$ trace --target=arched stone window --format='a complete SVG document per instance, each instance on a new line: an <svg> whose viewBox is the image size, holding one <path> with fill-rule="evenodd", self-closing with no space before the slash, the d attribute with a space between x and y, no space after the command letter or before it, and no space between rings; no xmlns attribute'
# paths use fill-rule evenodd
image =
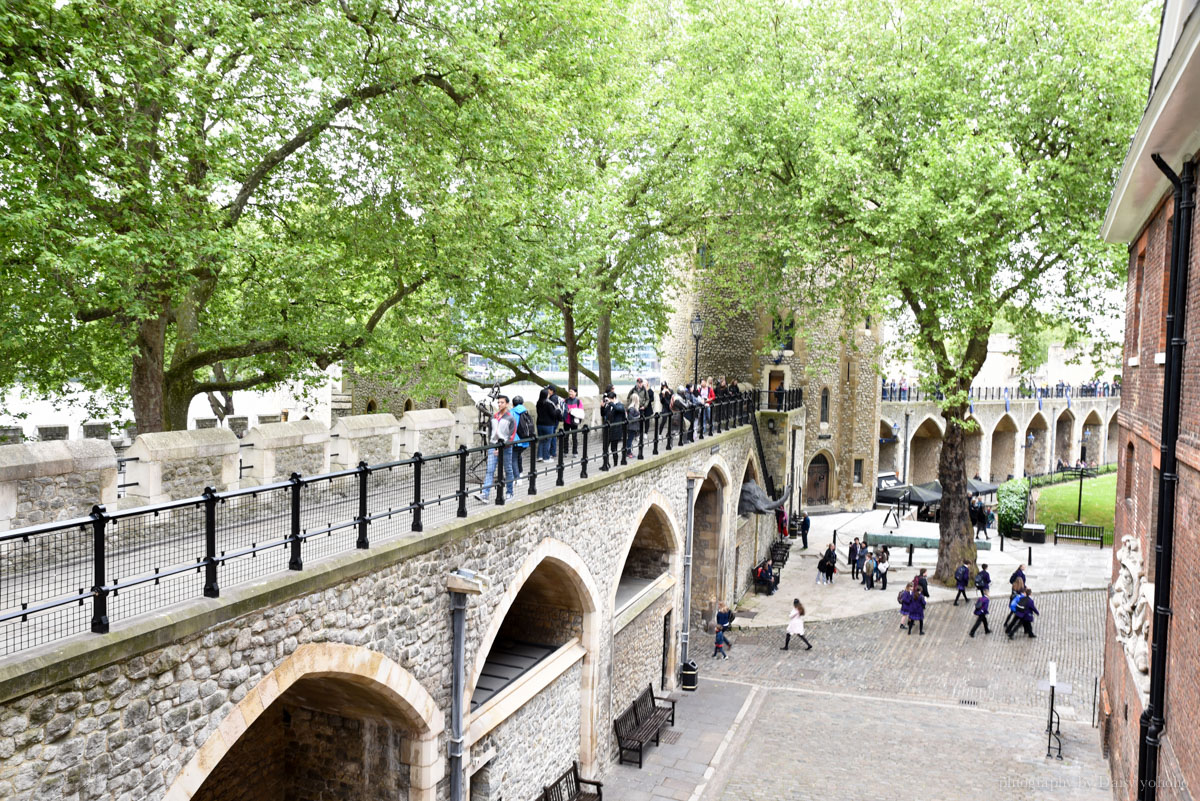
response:
<svg viewBox="0 0 1200 801"><path fill-rule="evenodd" d="M828 388L822 388L820 399L820 423L830 423L830 396Z"/></svg>
<svg viewBox="0 0 1200 801"><path fill-rule="evenodd" d="M1127 445L1125 457L1125 479L1123 497L1127 500L1132 500L1133 495L1134 475L1134 455L1135 451L1133 443L1131 442Z"/></svg>

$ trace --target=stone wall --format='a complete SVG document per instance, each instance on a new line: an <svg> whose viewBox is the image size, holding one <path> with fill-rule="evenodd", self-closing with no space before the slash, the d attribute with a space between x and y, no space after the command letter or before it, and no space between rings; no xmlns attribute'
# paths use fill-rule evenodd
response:
<svg viewBox="0 0 1200 801"><path fill-rule="evenodd" d="M454 413L447 409L431 409L405 413L399 420L401 431L401 446L399 451L401 458L408 458L419 452L427 457L448 452L455 448L454 437L456 418Z"/></svg>
<svg viewBox="0 0 1200 801"><path fill-rule="evenodd" d="M330 431L322 422L310 420L284 423L273 423L257 426L249 431L244 440L252 450L247 455L253 465L241 482L246 486L272 483L287 480L293 472L306 477L329 472L331 447Z"/></svg>
<svg viewBox="0 0 1200 801"><path fill-rule="evenodd" d="M126 481L132 484L126 491L126 505L148 505L197 496L208 486L220 492L237 486L238 440L232 432L224 429L206 429L152 433L139 435L125 455L132 460L126 464Z"/></svg>
<svg viewBox="0 0 1200 801"><path fill-rule="evenodd" d="M363 720L291 706L288 710L290 720L285 723L285 791L282 799L356 799L362 801L402 801L407 798L408 770L400 758L401 734L387 724L374 720Z"/></svg>
<svg viewBox="0 0 1200 801"><path fill-rule="evenodd" d="M558 776L576 759L579 740L579 696L582 679L582 668L577 664L565 672L533 699L476 745L474 749L482 752L494 747L497 755L488 765L489 794L480 796L493 801L503 798L520 799L538 799L544 786ZM472 788L472 798L476 797L476 788Z"/></svg>
<svg viewBox="0 0 1200 801"><path fill-rule="evenodd" d="M331 434L335 440L331 446L330 469L336 471L353 468L364 461L370 466L394 461L399 458L401 429L399 421L389 413L339 417L335 422Z"/></svg>
<svg viewBox="0 0 1200 801"><path fill-rule="evenodd" d="M107 441L91 440L77 440L0 445L0 532L55 521L87 516L95 503L110 504L116 500L117 468L115 451Z"/></svg>
<svg viewBox="0 0 1200 801"><path fill-rule="evenodd" d="M613 642L613 676L611 686L611 708L619 715L647 685L652 685L656 694L661 694L664 617L671 612L671 598L669 594L664 594L643 611L615 635ZM676 619L672 614L672 628Z"/></svg>
<svg viewBox="0 0 1200 801"><path fill-rule="evenodd" d="M576 578L562 584L577 612L592 608L570 622L581 630L588 655L492 733L498 749L495 776L512 776L497 783L506 798L522 798L577 757L593 773L612 759L612 599L641 510L657 501L680 530L687 515L686 472L741 475L752 441L748 427L589 479L407 539L318 561L306 560L304 571L278 573L240 585L222 585L220 603L201 598L174 606L170 613L117 622L105 638L87 634L17 654L0 665L1 796L22 800L46 797L157 799L194 764L193 758L224 726L226 743L237 739L246 704L266 693L272 699L296 675L290 661L304 648L327 644L353 648L366 660L391 659L444 715L450 710L451 614L442 576L454 565L488 574L492 583L469 603L466 623L469 682L524 583L550 560ZM595 698L592 729L581 743L580 692ZM724 528L712 559L732 570L732 532ZM82 753L109 755L78 771L68 771ZM658 608L677 610L682 590L677 582ZM725 492L720 517L731 527L735 493ZM661 672L661 640L652 664L639 666L649 675ZM429 755L445 754L444 732ZM553 533L575 530L569 541L553 540ZM436 794L444 798L444 778Z"/></svg>

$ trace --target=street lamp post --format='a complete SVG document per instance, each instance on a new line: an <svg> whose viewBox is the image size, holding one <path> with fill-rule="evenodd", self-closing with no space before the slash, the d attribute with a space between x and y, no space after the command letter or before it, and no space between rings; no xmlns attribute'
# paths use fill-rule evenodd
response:
<svg viewBox="0 0 1200 801"><path fill-rule="evenodd" d="M703 332L704 322L698 313L697 313L690 322L691 332L694 339L694 372L692 385L694 390L698 385L698 357L699 343Z"/></svg>
<svg viewBox="0 0 1200 801"><path fill-rule="evenodd" d="M1083 481L1086 470L1086 466L1082 461L1082 455L1079 473L1079 485L1076 522L1078 523L1082 522L1081 518L1082 494ZM1090 436L1091 431L1084 430L1082 439L1086 442Z"/></svg>

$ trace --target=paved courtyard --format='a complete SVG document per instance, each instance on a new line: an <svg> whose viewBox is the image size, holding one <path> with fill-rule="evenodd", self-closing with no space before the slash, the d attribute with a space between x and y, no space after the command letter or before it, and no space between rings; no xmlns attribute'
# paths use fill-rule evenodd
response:
<svg viewBox="0 0 1200 801"><path fill-rule="evenodd" d="M737 631L730 660L711 660L710 636L694 632L694 654L700 666L700 690L681 694L677 727L661 747L649 747L646 767L616 766L604 776L606 796L634 801L668 798L683 801L747 801L753 799L947 799L959 797L1022 799L1041 796L1082 801L1106 801L1112 797L1097 730L1091 727L1094 680L1100 672L1104 595L1102 591L1048 593L1039 599L1038 639L1007 639L998 630L1003 615L993 614L993 634L968 638L971 610L942 603L930 604L925 637L900 631L896 612L877 612L807 625L812 650L781 651L782 626ZM1074 694L1060 700L1064 760L1045 759L1047 695L1035 689L1050 660L1056 661L1059 681L1073 683Z"/></svg>

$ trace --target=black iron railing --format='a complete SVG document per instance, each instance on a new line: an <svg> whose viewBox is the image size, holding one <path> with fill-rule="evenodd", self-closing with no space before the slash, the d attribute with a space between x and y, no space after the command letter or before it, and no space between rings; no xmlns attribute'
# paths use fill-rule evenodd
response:
<svg viewBox="0 0 1200 801"><path fill-rule="evenodd" d="M991 401L1033 399L1108 397L1121 397L1121 383L1089 383L1074 385L1063 383L1031 387L1027 386L974 386L969 389L968 398L974 401ZM881 386L881 400L886 401L941 401L944 397L940 391L929 392L918 387L901 387L892 382L883 382Z"/></svg>
<svg viewBox="0 0 1200 801"><path fill-rule="evenodd" d="M758 409L762 411L790 411L803 407L803 388L793 388L791 389L766 389L757 391L758 401Z"/></svg>
<svg viewBox="0 0 1200 801"><path fill-rule="evenodd" d="M303 570L306 563L422 532L427 528L468 516L481 497L501 506L513 495L534 496L543 487L587 478L590 470L605 471L749 424L755 410L756 396L747 393L722 399L707 407L658 414L632 421L612 421L512 442L503 451L525 450L524 471L511 477L499 445L482 445L427 457L419 453L408 459L314 476L291 475L287 481L225 492L208 488L198 497L114 512L96 505L89 516L0 533L0 657L84 631L106 633L112 624L195 597L219 598L221 588L284 570ZM536 461L538 446L552 441L555 457L545 462Z"/></svg>

